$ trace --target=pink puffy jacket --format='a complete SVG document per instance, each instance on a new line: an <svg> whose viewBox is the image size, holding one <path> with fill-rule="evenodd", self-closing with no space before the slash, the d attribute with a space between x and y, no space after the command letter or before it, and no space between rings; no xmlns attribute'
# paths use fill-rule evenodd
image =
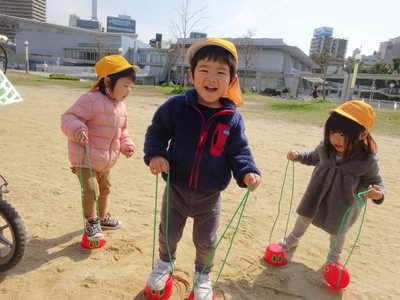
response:
<svg viewBox="0 0 400 300"><path fill-rule="evenodd" d="M78 163L78 137L82 131L87 131L89 139L90 166L94 171L102 172L111 168L116 162L121 152L125 152L129 145L134 145L128 134L126 105L122 102L112 100L98 91L89 91L80 97L61 117L61 129L68 138L69 159L73 167L88 167L86 156L83 146L79 146L82 163Z"/></svg>

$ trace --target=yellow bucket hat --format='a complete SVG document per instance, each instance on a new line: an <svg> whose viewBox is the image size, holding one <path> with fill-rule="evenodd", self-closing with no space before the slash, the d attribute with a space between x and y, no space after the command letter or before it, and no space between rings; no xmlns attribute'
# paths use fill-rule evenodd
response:
<svg viewBox="0 0 400 300"><path fill-rule="evenodd" d="M356 122L364 127L368 130L372 128L375 122L375 113L372 107L368 104L362 101L358 100L352 100L342 104L333 110L333 111L342 115Z"/></svg>
<svg viewBox="0 0 400 300"><path fill-rule="evenodd" d="M217 38L211 38L206 40L202 40L194 43L190 46L186 53L187 59L190 65L190 63L196 53L203 47L213 45L221 47L225 49L231 53L235 59L235 60L238 65L238 57L237 50L234 44L226 40L221 39ZM222 96L228 98L234 102L236 106L240 106L243 102L243 98L240 87L239 80L237 74L231 83L230 87L227 92Z"/></svg>
<svg viewBox="0 0 400 300"><path fill-rule="evenodd" d="M98 90L98 85L101 79L113 74L123 71L132 67L136 72L140 71L139 67L135 65L131 65L123 56L119 55L110 55L104 57L97 62L94 67L98 77L97 81L92 85L92 90Z"/></svg>

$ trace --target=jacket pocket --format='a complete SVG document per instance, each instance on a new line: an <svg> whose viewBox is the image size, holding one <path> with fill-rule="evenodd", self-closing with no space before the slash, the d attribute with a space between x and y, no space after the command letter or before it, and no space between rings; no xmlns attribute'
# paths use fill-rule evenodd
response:
<svg viewBox="0 0 400 300"><path fill-rule="evenodd" d="M231 127L225 124L219 123L216 127L211 140L211 145L210 154L214 156L221 156L224 150L227 138L229 137Z"/></svg>

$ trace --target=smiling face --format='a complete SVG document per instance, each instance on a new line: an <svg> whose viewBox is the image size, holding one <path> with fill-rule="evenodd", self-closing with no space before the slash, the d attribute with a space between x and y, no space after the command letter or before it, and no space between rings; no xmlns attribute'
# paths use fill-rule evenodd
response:
<svg viewBox="0 0 400 300"><path fill-rule="evenodd" d="M111 96L114 100L119 101L123 101L129 94L134 84L133 80L129 77L122 77L117 80L115 85L111 92Z"/></svg>
<svg viewBox="0 0 400 300"><path fill-rule="evenodd" d="M194 71L195 72L189 71L189 75L197 92L199 96L199 103L206 106L211 107L221 107L219 100L226 92L230 86L230 70L227 64L217 60L202 59L198 61Z"/></svg>

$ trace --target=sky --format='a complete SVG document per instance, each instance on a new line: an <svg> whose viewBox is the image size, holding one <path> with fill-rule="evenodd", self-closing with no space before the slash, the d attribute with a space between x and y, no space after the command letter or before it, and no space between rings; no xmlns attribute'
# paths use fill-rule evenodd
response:
<svg viewBox="0 0 400 300"><path fill-rule="evenodd" d="M317 0L190 0L190 12L201 11L196 15L201 18L194 31L206 32L209 37L233 38L245 36L250 29L254 38L281 38L286 44L299 47L308 55L313 29L324 26L333 27L333 36L348 39L347 56L351 56L354 49L361 47L362 55L370 55L375 51L379 50L379 43L386 40L400 36L400 0L333 0L329 1ZM160 0L156 1L148 0L98 0L98 17L105 28L107 16L129 15L136 20L136 31L139 39L146 43L158 33L162 33L163 40L176 39L176 34L173 29L173 25L178 19L178 13L182 5L182 0ZM83 18L90 18L92 12L91 8L92 0L47 0L47 22L68 26L69 15L74 13Z"/></svg>

